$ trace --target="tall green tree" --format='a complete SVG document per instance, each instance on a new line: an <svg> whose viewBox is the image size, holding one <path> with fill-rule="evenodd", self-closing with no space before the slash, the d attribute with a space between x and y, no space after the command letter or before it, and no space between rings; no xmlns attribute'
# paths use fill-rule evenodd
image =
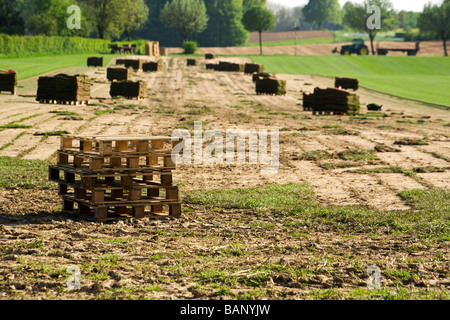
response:
<svg viewBox="0 0 450 320"><path fill-rule="evenodd" d="M89 20L94 24L97 34L100 39L110 38L108 37L119 38L124 30L123 24L124 22L124 14L127 9L125 0L77 0L82 5L83 11L88 17Z"/></svg>
<svg viewBox="0 0 450 320"><path fill-rule="evenodd" d="M181 35L175 30L165 25L160 19L160 14L165 4L171 0L145 0L146 5L149 9L149 17L144 25L138 30L133 33L140 38L150 40L159 41L161 47L170 47L179 46L183 40Z"/></svg>
<svg viewBox="0 0 450 320"><path fill-rule="evenodd" d="M49 36L62 35L69 35L70 33L67 27L67 17L68 19L67 9L70 5L77 4L76 1L70 0L25 0L21 9L21 15L25 24L25 34L37 35L40 34Z"/></svg>
<svg viewBox="0 0 450 320"><path fill-rule="evenodd" d="M300 28L300 20L296 17L294 15L294 11L292 8L288 8L282 7L274 13L274 14L276 18L276 27L272 30L275 31L292 31L295 25Z"/></svg>
<svg viewBox="0 0 450 320"><path fill-rule="evenodd" d="M206 29L208 18L206 12L206 8L203 0L172 0L171 2L166 3L161 11L160 16L161 21L166 25L178 31L182 36L184 41L187 41L190 35L194 33L198 33Z"/></svg>
<svg viewBox="0 0 450 320"><path fill-rule="evenodd" d="M243 0L242 3L242 9L243 13L244 13L251 8L256 6L257 7L265 8L267 3L267 0Z"/></svg>
<svg viewBox="0 0 450 320"><path fill-rule="evenodd" d="M258 32L259 34L260 51L260 55L262 55L262 32L270 30L274 28L276 24L276 20L274 14L269 10L264 8L258 7L251 7L248 11L244 13L243 19L242 21L246 29L251 32Z"/></svg>
<svg viewBox="0 0 450 320"><path fill-rule="evenodd" d="M145 0L125 0L124 4L125 8L123 16L124 17L123 28L124 32L130 42L131 39L131 33L139 29L144 25L147 20L149 16L149 9L144 1Z"/></svg>
<svg viewBox="0 0 450 320"><path fill-rule="evenodd" d="M445 0L441 5L441 6L429 4L425 5L423 11L420 15L418 19L418 25L421 31L431 32L438 35L443 42L444 54L446 56L448 56L447 41L450 37L450 0Z"/></svg>
<svg viewBox="0 0 450 320"><path fill-rule="evenodd" d="M398 23L398 19L391 2L388 0L367 0L362 4L355 4L348 2L345 5L344 23L355 30L368 33L370 39L372 55L375 55L375 52L373 43L376 36L379 31L386 31L390 30ZM380 12L379 21L379 27L372 28L368 22L372 19L373 13L369 10L371 6L375 6L379 8Z"/></svg>
<svg viewBox="0 0 450 320"><path fill-rule="evenodd" d="M205 4L207 9L207 14L209 18L208 24L206 29L196 37L198 42L203 46L218 46L222 47L231 46L239 46L245 44L248 38L248 33L242 23L243 11L242 0L205 0Z"/></svg>
<svg viewBox="0 0 450 320"><path fill-rule="evenodd" d="M24 34L24 27L25 23L22 17L21 12L23 5L23 0L0 0L0 33L15 34Z"/></svg>
<svg viewBox="0 0 450 320"><path fill-rule="evenodd" d="M313 22L317 24L318 29L323 29L323 24L327 21L335 23L336 17L338 17L340 8L338 0L310 0L303 8L302 12L306 21L311 23Z"/></svg>

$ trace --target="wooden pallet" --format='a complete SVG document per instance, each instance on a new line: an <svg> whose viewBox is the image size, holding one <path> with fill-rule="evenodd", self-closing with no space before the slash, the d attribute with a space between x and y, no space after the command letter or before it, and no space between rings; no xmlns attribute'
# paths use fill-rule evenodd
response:
<svg viewBox="0 0 450 320"><path fill-rule="evenodd" d="M147 97L143 96L138 96L140 97L136 96L110 96L114 99L119 99L117 98L122 97L128 100L132 100L143 101L147 99Z"/></svg>
<svg viewBox="0 0 450 320"><path fill-rule="evenodd" d="M114 221L120 219L128 219L132 217L138 219L146 217L151 219L170 218L176 218L181 216L181 203L177 202L153 204L147 205L140 204L134 205L102 206L104 205L91 206L76 200L68 198L63 198L63 206L62 211L71 214L73 214L83 219L102 222Z"/></svg>
<svg viewBox="0 0 450 320"><path fill-rule="evenodd" d="M313 110L312 114L314 115L318 114L319 115L346 115L347 113L348 112L338 111L318 111L313 109ZM353 115L355 115L354 113Z"/></svg>
<svg viewBox="0 0 450 320"><path fill-rule="evenodd" d="M103 189L88 190L76 187L69 187L68 185L60 183L59 186L59 195L60 195L67 199L71 199L90 206L102 205L105 206L121 206L145 204L155 204L178 201L178 187L174 186L154 186L146 188L138 188L134 186L128 188L120 187L107 187ZM165 194L165 195L160 194L163 189Z"/></svg>
<svg viewBox="0 0 450 320"><path fill-rule="evenodd" d="M8 90L0 90L0 94L3 92L8 92L12 94L10 95L16 95L17 94L17 90L16 89L12 91Z"/></svg>
<svg viewBox="0 0 450 320"><path fill-rule="evenodd" d="M286 92L282 93L279 94L270 92L256 91L256 94L259 95L264 95L277 96L281 95L285 96L286 94Z"/></svg>
<svg viewBox="0 0 450 320"><path fill-rule="evenodd" d="M155 186L167 187L172 185L172 170L170 169L165 170L161 169L159 170L147 168L147 169L141 171L123 172L117 172L117 170L106 172L93 173L92 171L76 168L50 165L49 168L49 180L55 182L64 184L68 186L82 188L89 190L119 187L119 188L130 187L134 185L138 187L148 188L152 188Z"/></svg>
<svg viewBox="0 0 450 320"><path fill-rule="evenodd" d="M64 210L99 221L117 218L116 216L141 218L145 216L156 216L173 217L181 215L181 208L178 187L173 185L172 171L176 168L171 155L171 149L166 146L173 146L180 142L178 138L173 141L171 137L145 137L89 136L63 135L61 139L61 148L57 154L57 165L49 165L49 180L58 183L58 193L62 197ZM167 214L162 213L163 206L168 207Z"/></svg>
<svg viewBox="0 0 450 320"><path fill-rule="evenodd" d="M151 152L171 152L169 151L164 151L164 147L168 145L172 147L173 143L172 144L173 138L164 136L147 137L115 136L93 136L61 135L60 142L60 149L66 151L78 151L88 154L104 156L109 155L123 155L128 153L141 154L147 154Z"/></svg>
<svg viewBox="0 0 450 320"><path fill-rule="evenodd" d="M39 103L44 104L54 104L73 105L88 105L89 103L89 101L79 101L61 100L42 99L39 99Z"/></svg>

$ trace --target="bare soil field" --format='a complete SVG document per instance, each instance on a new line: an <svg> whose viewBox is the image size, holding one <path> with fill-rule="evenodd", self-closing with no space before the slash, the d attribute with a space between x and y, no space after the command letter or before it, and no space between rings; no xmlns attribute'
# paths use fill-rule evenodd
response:
<svg viewBox="0 0 450 320"><path fill-rule="evenodd" d="M129 220L110 223L92 223L60 212L61 204L56 190L0 190L0 299L262 299L351 298L373 297L366 290L367 265L378 264L383 269L382 288L387 289L374 297L386 298L386 291L399 293L398 288L439 298L446 294L450 284L449 241L429 242L410 234L350 234L299 225L294 231L285 226L294 224L295 219L249 209L216 209L197 204L185 204L182 217L174 220ZM335 79L312 76L278 74L278 78L287 80L288 91L285 96L256 95L251 77L237 72L206 71L202 60L199 66L187 67L185 59L165 57L165 72L135 74L133 78L148 81L149 98L143 101L110 98L105 68L80 68L72 71L85 73L94 80L90 104L85 106L39 104L35 99L37 78L20 81L17 96L0 94L0 126L13 123L32 126L28 128L7 128L0 132L0 156L54 161L60 137L36 135L56 131L95 135L171 135L176 128L193 129L192 120L201 120L203 129L279 129L279 172L271 176L261 175L261 165L240 164L207 165L203 164L183 164L178 166L174 179L183 194L196 190L260 187L273 184L309 183L320 206L362 206L372 210L408 212L413 208L398 195L404 189L450 189L450 113L446 110L364 89L358 89L362 105L360 116L315 116L301 108L302 91L310 92L316 87L332 87ZM72 265L81 267L81 290L66 291L67 267ZM376 158L344 160L337 155L346 150L369 150L379 146ZM324 151L331 156L326 159L304 158L305 152ZM365 106L371 102L383 105L382 114L367 113ZM415 175L375 169L394 167L419 172ZM395 144L406 137L427 142L420 145ZM76 112L75 117L63 113ZM246 58L231 59L244 62Z"/></svg>
<svg viewBox="0 0 450 320"><path fill-rule="evenodd" d="M262 32L262 40L267 42L288 40L292 40L296 38L299 39L323 38L332 38L333 34L329 31L309 30L305 31L301 31L293 32L295 31L281 32ZM251 32L249 35L248 43L252 43L259 42L259 32Z"/></svg>
<svg viewBox="0 0 450 320"><path fill-rule="evenodd" d="M263 46L263 53L268 55L272 54L301 55L333 55L332 51L336 48L340 49L340 46L350 44L348 43L325 43L323 44L300 44L296 46L292 45L284 46ZM243 54L253 55L261 53L259 47L216 47L212 48L208 47L199 48L198 53L204 54L207 53L227 55L245 55ZM428 41L424 42L421 42L419 51L416 56L443 56L444 52L442 42L438 41ZM378 48L396 48L415 49L415 42L389 42L382 41L374 43L374 49ZM169 53L182 53L184 49L180 48L168 48ZM407 52L399 52L391 51L386 55L407 55ZM450 45L448 43L446 48L450 49ZM367 44L370 49L370 43Z"/></svg>

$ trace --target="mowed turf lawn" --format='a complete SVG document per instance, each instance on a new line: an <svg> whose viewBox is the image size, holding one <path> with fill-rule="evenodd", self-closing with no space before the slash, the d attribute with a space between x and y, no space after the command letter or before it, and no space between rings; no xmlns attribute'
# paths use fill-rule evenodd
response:
<svg viewBox="0 0 450 320"><path fill-rule="evenodd" d="M10 58L0 58L0 69L5 70L11 69L17 71L19 80L25 79L63 68L70 67L82 67L87 66L87 58L93 56L104 56L104 63L105 67L116 55L108 54L103 54L89 53L87 54L59 55L49 56L32 57Z"/></svg>
<svg viewBox="0 0 450 320"><path fill-rule="evenodd" d="M450 107L450 59L446 57L389 56L306 56L272 55L265 56L250 56L253 61L264 65L267 72L285 74L309 74L332 77L350 77L358 79L361 87L409 99Z"/></svg>

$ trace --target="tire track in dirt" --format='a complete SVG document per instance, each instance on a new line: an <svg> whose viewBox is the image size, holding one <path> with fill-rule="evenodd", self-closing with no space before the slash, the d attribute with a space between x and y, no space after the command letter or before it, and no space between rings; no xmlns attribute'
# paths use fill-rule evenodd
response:
<svg viewBox="0 0 450 320"><path fill-rule="evenodd" d="M376 175L362 174L357 175L344 172L339 175L339 180L356 194L362 203L373 209L378 209L383 208L383 210L408 210L410 209L398 195L397 193L393 191L390 187L383 184Z"/></svg>
<svg viewBox="0 0 450 320"><path fill-rule="evenodd" d="M292 163L296 168L295 172L301 181L304 181L311 185L318 201L323 204L328 205L357 205L361 203L356 196L357 193L335 176L318 167L318 166L309 161L296 161Z"/></svg>
<svg viewBox="0 0 450 320"><path fill-rule="evenodd" d="M382 208L388 210L406 210L410 209L398 195L399 189L395 184L395 180L391 180L387 178L382 178L382 175L370 174L362 175L359 177L352 173L348 173L346 168L344 171L334 170L330 175L335 180L334 185L338 183L342 185L341 189L344 189L354 197L359 199L357 203L376 208ZM364 139L357 136L316 136L317 142L325 146L334 153L347 149L372 149L375 145ZM383 201L373 200L372 201L365 188L369 188L371 193L383 195ZM417 187L421 187L421 185L410 178L402 178L402 181L407 182ZM349 174L353 179L348 178ZM356 179L360 183L355 183ZM403 185L408 185L405 182ZM399 174L398 176L404 176Z"/></svg>

